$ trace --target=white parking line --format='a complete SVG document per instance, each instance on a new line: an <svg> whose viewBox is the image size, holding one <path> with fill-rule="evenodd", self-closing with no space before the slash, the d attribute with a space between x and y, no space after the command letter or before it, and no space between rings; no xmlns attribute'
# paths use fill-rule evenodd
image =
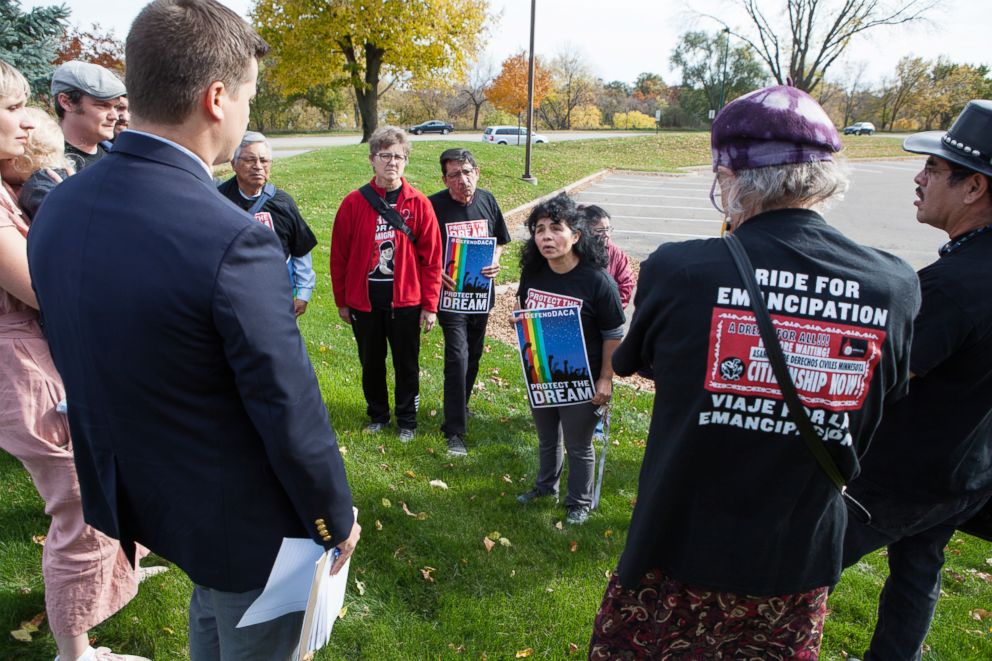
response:
<svg viewBox="0 0 992 661"><path fill-rule="evenodd" d="M659 217L639 216L617 215L613 215L612 219L629 219L649 221L683 222L694 223L723 223L722 219L685 218ZM616 227L615 231L621 232L634 232L631 230L622 230Z"/></svg>
<svg viewBox="0 0 992 661"><path fill-rule="evenodd" d="M597 196L591 194L595 191L584 191L582 197L591 196L598 199L598 197L617 196L629 198L633 197L638 198L659 198L683 200L706 200L707 195L682 196L662 194L657 194L643 193L639 194L623 193L610 193L604 192ZM606 202L602 204L610 204Z"/></svg>
<svg viewBox="0 0 992 661"><path fill-rule="evenodd" d="M716 238L720 235L698 234L666 232L643 231L621 230L614 230L617 232L628 234L650 235L665 236L673 236L697 238Z"/></svg>
<svg viewBox="0 0 992 661"><path fill-rule="evenodd" d="M613 203L609 203L609 206L614 207L632 207L656 209L672 209L693 210L714 212L714 209L710 206L701 207L695 206L656 205L639 204ZM699 198L691 198L695 200Z"/></svg>
<svg viewBox="0 0 992 661"><path fill-rule="evenodd" d="M635 190L672 190L689 191L693 190L704 191L708 191L711 186L685 186L679 185L649 186L632 186L603 184L596 184L586 190L596 190L604 188L634 189Z"/></svg>

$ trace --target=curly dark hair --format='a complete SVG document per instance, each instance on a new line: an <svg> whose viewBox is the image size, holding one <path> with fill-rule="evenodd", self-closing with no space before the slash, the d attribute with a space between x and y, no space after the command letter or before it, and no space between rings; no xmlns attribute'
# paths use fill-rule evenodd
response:
<svg viewBox="0 0 992 661"><path fill-rule="evenodd" d="M579 232L580 236L573 248L580 262L604 269L608 262L605 246L594 238L584 214L579 211L573 200L563 193L534 207L525 223L531 235L522 251L520 261L522 278L538 271L547 261L538 249L534 235L538 221L547 218L567 226L574 232Z"/></svg>

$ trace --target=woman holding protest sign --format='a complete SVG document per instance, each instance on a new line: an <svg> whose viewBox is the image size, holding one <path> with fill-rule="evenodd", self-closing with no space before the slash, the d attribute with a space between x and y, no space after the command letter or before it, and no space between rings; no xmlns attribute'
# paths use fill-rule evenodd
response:
<svg viewBox="0 0 992 661"><path fill-rule="evenodd" d="M534 207L527 221L530 237L521 255L521 277L518 292L520 306L525 309L570 308L578 311L584 352L589 367L568 366L568 361L556 360L549 350L533 357L543 362L551 388L537 402L532 396L531 405L539 442L539 468L534 488L518 497L519 502L526 503L543 496L557 496L563 461L562 440L569 457L569 474L566 500L567 523L578 525L586 522L592 504L594 464L592 437L597 421L597 409L609 403L612 393L611 357L623 334L624 316L617 289L604 270L607 260L604 246L593 237L572 200L563 194ZM585 378L594 386L590 388L575 387ZM515 321L522 318L521 313L514 313Z"/></svg>

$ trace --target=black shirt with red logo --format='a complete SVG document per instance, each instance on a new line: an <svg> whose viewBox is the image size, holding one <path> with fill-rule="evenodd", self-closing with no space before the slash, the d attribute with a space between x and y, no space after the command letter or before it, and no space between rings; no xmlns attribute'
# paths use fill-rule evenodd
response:
<svg viewBox="0 0 992 661"><path fill-rule="evenodd" d="M617 374L626 375L646 367L653 368L656 390L651 424L628 541L619 565L621 583L634 588L646 571L656 568L682 582L716 590L765 596L803 592L838 582L847 512L842 499L798 434L784 403L763 347L746 288L722 239L666 243L642 264L631 328L612 360ZM827 449L848 480L858 472L858 461L880 421L883 402L906 394L912 322L920 301L918 280L908 264L888 254L853 243L811 210L788 209L764 213L747 220L735 232L749 255L799 395Z"/></svg>

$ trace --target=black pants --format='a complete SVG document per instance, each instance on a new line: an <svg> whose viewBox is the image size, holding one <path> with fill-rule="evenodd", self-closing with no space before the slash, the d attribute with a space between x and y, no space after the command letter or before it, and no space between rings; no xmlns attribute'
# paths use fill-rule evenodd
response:
<svg viewBox="0 0 992 661"><path fill-rule="evenodd" d="M399 428L415 429L417 408L419 403L419 390L420 306L390 309L373 309L369 312L351 311L352 328L357 342L360 362L362 366L362 386L367 405L367 413L372 422L388 423L390 419L385 363L388 342L395 374L395 414Z"/></svg>
<svg viewBox="0 0 992 661"><path fill-rule="evenodd" d="M872 513L872 524L865 524L849 516L844 542L843 567L849 567L869 553L883 547L887 548L890 573L884 584L879 600L878 618L869 649L864 656L865 661L920 661L921 647L929 630L940 593L944 548L954 533L957 525L966 521L981 508L988 496L968 496L942 503L908 504L898 497L855 480L848 490Z"/></svg>
<svg viewBox="0 0 992 661"><path fill-rule="evenodd" d="M445 341L444 362L444 420L440 430L446 435L456 434L465 435L468 402L478 373L480 359L483 352L488 314L465 314L446 312L438 312L438 321L442 329Z"/></svg>

